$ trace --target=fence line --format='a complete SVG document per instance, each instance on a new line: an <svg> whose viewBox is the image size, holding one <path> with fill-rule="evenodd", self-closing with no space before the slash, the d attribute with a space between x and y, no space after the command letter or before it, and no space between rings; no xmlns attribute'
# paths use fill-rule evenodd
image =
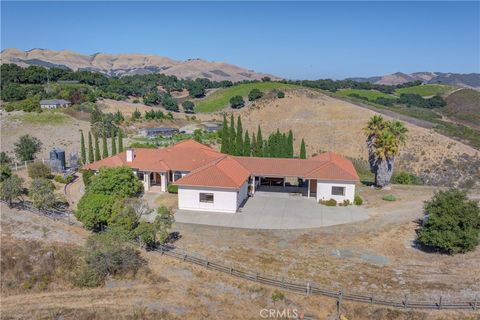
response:
<svg viewBox="0 0 480 320"><path fill-rule="evenodd" d="M380 296L351 293L342 289L338 290L318 286L311 282L294 280L283 278L280 280L258 273L241 270L232 266L226 266L193 253L188 252L170 245L160 245L151 251L155 253L168 256L182 261L191 263L205 268L223 273L235 277L278 288L288 291L305 295L326 296L337 300L337 304L341 304L342 301L350 301L373 305L406 309L429 310L463 310L478 311L480 305L480 301L477 294L473 300L461 301L447 300L441 295L437 301L422 301L410 300L407 295L402 299L385 298ZM50 218L57 220L68 218L68 223L71 224L70 220L71 212L65 210L49 209L37 209L29 202L24 201L15 204L15 207L44 215Z"/></svg>

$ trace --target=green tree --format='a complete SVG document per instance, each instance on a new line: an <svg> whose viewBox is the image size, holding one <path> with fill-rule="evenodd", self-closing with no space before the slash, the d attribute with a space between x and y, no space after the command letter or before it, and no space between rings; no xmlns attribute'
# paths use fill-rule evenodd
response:
<svg viewBox="0 0 480 320"><path fill-rule="evenodd" d="M7 179L11 177L12 176L12 172L10 167L6 164L0 164L0 182L2 182Z"/></svg>
<svg viewBox="0 0 480 320"><path fill-rule="evenodd" d="M94 155L92 139L91 132L89 132L88 137L88 149L89 153L88 155L89 163L93 163L94 161Z"/></svg>
<svg viewBox="0 0 480 320"><path fill-rule="evenodd" d="M446 191L438 191L431 200L426 202L424 207L426 215L422 226L418 232L418 241L423 245L434 248L442 252L451 254L458 253L462 253L473 250L479 244L480 234L480 211L478 202L468 199L466 191L453 189Z"/></svg>
<svg viewBox="0 0 480 320"><path fill-rule="evenodd" d="M118 153L123 152L124 148L123 147L123 133L121 129L118 129Z"/></svg>
<svg viewBox="0 0 480 320"><path fill-rule="evenodd" d="M245 106L245 103L243 97L239 95L235 95L237 96L233 96L230 100L230 103L231 107L237 109L241 108Z"/></svg>
<svg viewBox="0 0 480 320"><path fill-rule="evenodd" d="M242 149L244 148L243 143L243 130L240 116L238 116L237 121L237 126L235 142L235 150L234 154L238 156L240 156L242 155L244 150Z"/></svg>
<svg viewBox="0 0 480 320"><path fill-rule="evenodd" d="M107 158L109 156L108 151L107 139L106 135L106 131L104 130L103 129L102 140L102 145L103 149L102 154L102 158Z"/></svg>
<svg viewBox="0 0 480 320"><path fill-rule="evenodd" d="M54 192L55 188L53 183L51 181L44 178L33 179L29 192L29 196L32 201L33 206L37 208L42 209L50 208L54 207L57 201L57 198Z"/></svg>
<svg viewBox="0 0 480 320"><path fill-rule="evenodd" d="M120 198L127 198L136 196L143 188L142 184L133 172L131 168L124 166L120 167L110 168L104 168L100 169L99 174L91 178L88 188L88 193L93 193L109 195L114 195Z"/></svg>
<svg viewBox="0 0 480 320"><path fill-rule="evenodd" d="M78 202L77 210L75 213L76 218L81 221L86 229L96 231L101 231L107 226L112 214L114 205L116 200L116 196L111 195L88 192Z"/></svg>
<svg viewBox="0 0 480 320"><path fill-rule="evenodd" d="M293 140L293 134L291 130L289 130L287 141L287 152L286 156L289 158L293 158L294 153Z"/></svg>
<svg viewBox="0 0 480 320"><path fill-rule="evenodd" d="M170 235L170 231L172 226L175 221L173 212L165 206L160 206L157 210L157 215L153 223L155 230L159 237L158 239L161 244L165 243Z"/></svg>
<svg viewBox="0 0 480 320"><path fill-rule="evenodd" d="M112 156L117 154L117 151L115 139L115 133L113 129L112 128L111 135L111 154Z"/></svg>
<svg viewBox="0 0 480 320"><path fill-rule="evenodd" d="M20 137L18 141L14 145L14 150L17 157L19 159L22 161L30 161L35 158L35 154L41 150L42 144L38 139L27 134Z"/></svg>
<svg viewBox="0 0 480 320"><path fill-rule="evenodd" d="M28 175L31 179L46 178L46 179L51 178L52 174L51 172L51 168L47 165L41 162L37 161L28 165Z"/></svg>
<svg viewBox="0 0 480 320"><path fill-rule="evenodd" d="M141 118L141 112L136 108L134 112L132 114L132 120L135 121Z"/></svg>
<svg viewBox="0 0 480 320"><path fill-rule="evenodd" d="M140 219L142 215L146 215L152 212L147 203L143 199L137 198L121 198L115 202L112 210L112 214L108 221L108 225L111 226L120 227L129 232L134 230L138 226Z"/></svg>
<svg viewBox="0 0 480 320"><path fill-rule="evenodd" d="M10 164L12 161L12 159L3 151L1 152L0 153L0 164Z"/></svg>
<svg viewBox="0 0 480 320"><path fill-rule="evenodd" d="M257 142L256 138L255 133L252 133L251 146L251 156L257 156L258 152L257 147Z"/></svg>
<svg viewBox="0 0 480 320"><path fill-rule="evenodd" d="M243 144L243 151L242 155L245 156L251 156L251 146L250 137L248 131L248 129L245 133Z"/></svg>
<svg viewBox="0 0 480 320"><path fill-rule="evenodd" d="M229 131L227 122L226 117L226 116L224 113L223 120L221 135L221 153L228 154L229 154Z"/></svg>
<svg viewBox="0 0 480 320"><path fill-rule="evenodd" d="M256 144L257 152L256 156L259 157L264 157L264 143L262 133L260 126L261 125L258 125L257 134L257 140Z"/></svg>
<svg viewBox="0 0 480 320"><path fill-rule="evenodd" d="M95 161L97 161L101 160L101 156L100 152L99 141L98 137L95 133L94 135L94 139L95 149L94 157Z"/></svg>
<svg viewBox="0 0 480 320"><path fill-rule="evenodd" d="M134 232L136 237L144 247L148 249L155 248L157 244L156 236L156 232L154 224L145 221L141 221L137 227Z"/></svg>
<svg viewBox="0 0 480 320"><path fill-rule="evenodd" d="M255 88L251 90L248 95L248 100L250 101L254 101L262 97L263 95L263 94L259 89Z"/></svg>
<svg viewBox="0 0 480 320"><path fill-rule="evenodd" d="M80 141L81 147L80 145L81 153L81 160L82 164L86 164L87 162L86 154L86 150L84 138L83 130L80 130L81 139Z"/></svg>
<svg viewBox="0 0 480 320"><path fill-rule="evenodd" d="M384 121L382 117L375 115L370 120L364 130L367 137L367 147L369 154L369 163L372 171L375 175L375 184L379 187L383 187L389 184L393 173L395 158L398 155L401 145L405 144L408 130L403 123L397 120Z"/></svg>
<svg viewBox="0 0 480 320"><path fill-rule="evenodd" d="M306 148L305 143L303 138L302 138L300 150L300 158L302 159L306 159Z"/></svg>
<svg viewBox="0 0 480 320"><path fill-rule="evenodd" d="M12 175L0 183L0 198L5 201L7 201L9 206L12 207L13 201L20 197L22 193L23 189L22 184L23 186L23 179L16 175Z"/></svg>
<svg viewBox="0 0 480 320"><path fill-rule="evenodd" d="M228 154L234 154L236 150L236 135L234 118L233 113L231 116L230 123L229 142L228 146L229 146Z"/></svg>
<svg viewBox="0 0 480 320"><path fill-rule="evenodd" d="M183 102L182 105L183 108L185 113L194 113L194 108L195 106L193 102L188 100L187 100Z"/></svg>

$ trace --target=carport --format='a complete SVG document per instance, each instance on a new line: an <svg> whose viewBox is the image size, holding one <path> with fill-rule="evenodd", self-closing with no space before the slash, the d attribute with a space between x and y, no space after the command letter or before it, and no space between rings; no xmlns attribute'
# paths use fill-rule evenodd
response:
<svg viewBox="0 0 480 320"><path fill-rule="evenodd" d="M253 197L257 191L265 192L278 193L283 193L302 196L309 197L309 188L310 182L308 179L306 180L301 177L293 176L286 176L282 177L278 176L252 176L249 181L250 185L250 193ZM312 192L310 189L310 196ZM312 195L315 197L315 194Z"/></svg>

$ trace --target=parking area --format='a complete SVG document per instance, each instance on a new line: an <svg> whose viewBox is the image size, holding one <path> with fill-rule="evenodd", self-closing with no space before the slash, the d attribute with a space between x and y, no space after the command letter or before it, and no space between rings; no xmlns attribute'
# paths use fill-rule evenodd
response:
<svg viewBox="0 0 480 320"><path fill-rule="evenodd" d="M175 217L176 222L181 223L197 224L238 228L261 229L297 229L314 228L349 223L368 219L369 215L365 208L353 205L345 207L340 206L334 207L328 207L323 205L319 205L313 198L308 199L297 194L269 192L256 192L254 197L248 199L240 211L234 214L214 212L176 210Z"/></svg>

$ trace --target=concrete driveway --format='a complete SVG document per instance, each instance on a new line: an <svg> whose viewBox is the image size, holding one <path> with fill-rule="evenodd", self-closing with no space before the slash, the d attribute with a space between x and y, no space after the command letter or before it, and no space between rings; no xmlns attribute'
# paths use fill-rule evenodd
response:
<svg viewBox="0 0 480 320"><path fill-rule="evenodd" d="M257 192L253 198L249 198L243 207L235 214L228 213L176 210L175 217L176 222L238 228L261 229L295 229L314 228L349 223L368 219L369 215L366 209L358 206L338 207L329 207L316 203L315 199L309 199L302 197L284 193Z"/></svg>

